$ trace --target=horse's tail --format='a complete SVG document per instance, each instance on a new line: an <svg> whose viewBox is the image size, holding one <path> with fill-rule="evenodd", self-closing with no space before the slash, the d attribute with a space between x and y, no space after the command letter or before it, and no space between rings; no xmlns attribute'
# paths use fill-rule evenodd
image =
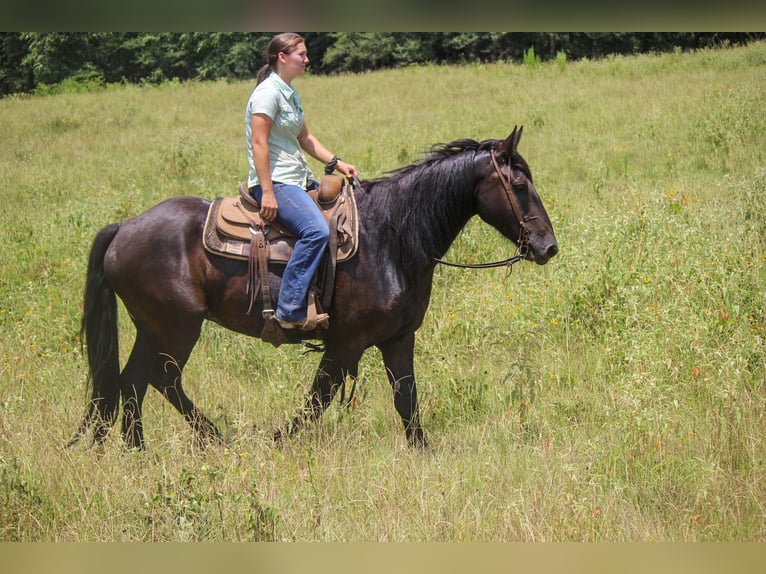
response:
<svg viewBox="0 0 766 574"><path fill-rule="evenodd" d="M97 424L94 441L103 441L114 423L118 412L120 392L119 381L118 318L116 296L105 277L103 261L107 250L119 229L119 222L104 227L95 237L89 257L80 335L87 348L89 370L88 385L91 392L91 396L86 413L76 433L70 441L69 446L74 445L96 419Z"/></svg>

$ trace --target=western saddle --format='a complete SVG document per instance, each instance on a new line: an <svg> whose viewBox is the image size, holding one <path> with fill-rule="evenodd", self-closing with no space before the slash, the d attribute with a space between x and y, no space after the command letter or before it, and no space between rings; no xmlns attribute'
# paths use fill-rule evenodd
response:
<svg viewBox="0 0 766 574"><path fill-rule="evenodd" d="M292 253L297 236L278 222L265 222L259 214L260 206L250 194L246 184L239 186L239 196L215 199L211 204L203 231L203 245L208 252L228 258L248 261L247 293L249 297L247 315L251 313L260 291L262 297L264 326L261 338L277 346L288 340L274 319L274 300L269 281L268 263L286 264ZM330 232L328 248L309 293L308 323L331 305L334 290L336 263L348 260L356 254L359 234L359 223L354 188L338 175L325 174L318 188L309 192L327 221Z"/></svg>

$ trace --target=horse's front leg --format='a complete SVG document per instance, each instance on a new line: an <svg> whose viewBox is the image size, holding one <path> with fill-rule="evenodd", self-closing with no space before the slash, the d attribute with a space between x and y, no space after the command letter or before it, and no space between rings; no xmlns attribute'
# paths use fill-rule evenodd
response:
<svg viewBox="0 0 766 574"><path fill-rule="evenodd" d="M306 396L304 407L286 428L277 430L273 439L278 442L284 437L294 434L306 426L308 422L318 419L324 412L347 377L357 378L358 372L358 363L361 356L361 352L341 354L332 354L326 351L317 370L312 387Z"/></svg>
<svg viewBox="0 0 766 574"><path fill-rule="evenodd" d="M415 334L411 334L391 340L379 346L383 356L384 363L393 392L394 405L403 422L408 442L411 446L426 447L426 442L420 420L416 386L413 363Z"/></svg>

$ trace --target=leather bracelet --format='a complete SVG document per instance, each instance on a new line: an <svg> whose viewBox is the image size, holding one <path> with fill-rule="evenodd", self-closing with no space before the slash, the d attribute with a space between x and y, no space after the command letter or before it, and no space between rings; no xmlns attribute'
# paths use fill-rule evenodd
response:
<svg viewBox="0 0 766 574"><path fill-rule="evenodd" d="M335 156L333 156L331 160L325 164L325 174L328 175L332 174L336 167L338 162L341 161L339 157Z"/></svg>

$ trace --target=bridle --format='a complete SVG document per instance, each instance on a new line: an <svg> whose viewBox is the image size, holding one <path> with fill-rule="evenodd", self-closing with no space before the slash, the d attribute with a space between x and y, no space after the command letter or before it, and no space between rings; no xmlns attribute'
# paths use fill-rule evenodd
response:
<svg viewBox="0 0 766 574"><path fill-rule="evenodd" d="M472 264L466 264L450 262L437 258L433 259L438 263L448 266L463 268L480 269L493 268L507 266L510 272L513 264L525 259L529 248L529 230L526 224L527 221L538 218L536 216L528 217L523 216L517 200L513 193L510 178L505 177L499 165L495 156L495 151L493 148L490 152L491 162L498 176L512 210L519 223L519 238L517 244L517 249L515 255L505 260L488 263Z"/></svg>

